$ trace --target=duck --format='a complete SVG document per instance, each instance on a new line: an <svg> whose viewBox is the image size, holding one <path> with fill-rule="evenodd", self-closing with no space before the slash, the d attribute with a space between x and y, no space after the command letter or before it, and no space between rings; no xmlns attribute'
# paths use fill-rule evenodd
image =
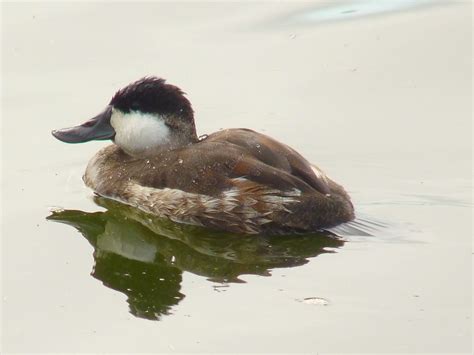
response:
<svg viewBox="0 0 474 355"><path fill-rule="evenodd" d="M80 125L52 131L52 135L60 141L68 143L80 143L96 140L111 140L111 144L99 150L89 162L83 176L84 183L98 195L132 206L152 215L169 219L176 222L239 234L255 234L274 235L311 233L334 227L354 219L354 208L349 195L344 188L326 175L319 167L310 163L294 149L264 134L245 128L231 128L200 136L197 135L192 105L181 89L156 76L146 76L117 91L103 111Z"/></svg>

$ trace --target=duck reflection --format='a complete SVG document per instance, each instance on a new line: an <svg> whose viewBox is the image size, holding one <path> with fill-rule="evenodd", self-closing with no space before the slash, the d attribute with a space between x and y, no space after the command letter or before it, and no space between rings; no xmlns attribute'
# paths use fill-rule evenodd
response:
<svg viewBox="0 0 474 355"><path fill-rule="evenodd" d="M244 282L238 276L246 274L270 276L270 269L293 267L307 263L309 258L324 253L331 253L345 242L334 237L322 234L271 237L234 235L222 232L214 232L203 228L178 224L152 216L132 207L105 198L95 197L93 201L107 211L90 213L76 210L65 210L53 212L47 219L68 224L77 229L89 242L94 248L95 265L91 274L106 286L119 291L127 295L130 311L133 315L142 318L157 320L164 315L170 314L172 307L178 304L185 296L180 291L183 270L206 277L213 282L223 283Z"/></svg>

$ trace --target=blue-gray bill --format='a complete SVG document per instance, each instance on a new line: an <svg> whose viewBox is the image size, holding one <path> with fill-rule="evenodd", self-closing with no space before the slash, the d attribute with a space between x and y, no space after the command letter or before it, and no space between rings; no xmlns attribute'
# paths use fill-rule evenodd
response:
<svg viewBox="0 0 474 355"><path fill-rule="evenodd" d="M53 136L59 140L68 143L80 143L95 140L103 140L112 139L115 135L115 131L110 122L112 111L112 107L109 105L100 113L96 116L80 125L72 127L52 131Z"/></svg>

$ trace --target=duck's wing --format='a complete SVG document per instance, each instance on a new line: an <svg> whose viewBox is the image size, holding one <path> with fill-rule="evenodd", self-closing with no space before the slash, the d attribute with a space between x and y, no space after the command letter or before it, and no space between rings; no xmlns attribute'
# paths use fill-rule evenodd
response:
<svg viewBox="0 0 474 355"><path fill-rule="evenodd" d="M214 133L207 138L206 141L213 142L221 142L230 143L235 146L239 147L242 154L242 159L235 165L234 172L238 175L247 176L253 180L260 182L265 182L274 179L274 175L289 175L300 180L322 194L326 194L330 193L330 184L329 180L323 172L315 166L310 164L306 159L293 149L286 145L281 143L270 137L248 129L229 129ZM283 180L295 180L286 176L282 176Z"/></svg>
<svg viewBox="0 0 474 355"><path fill-rule="evenodd" d="M254 189L263 189L267 191L290 191L296 189L302 193L319 191L299 176L292 173L291 166L285 167L281 164L275 164L271 165L253 155L246 149L229 142L208 140L198 144L168 152L162 156L158 156L146 161L138 160L132 163L133 169L136 173L131 179L141 185L156 188L169 188L183 191L211 196L216 196L237 185L246 187L253 186Z"/></svg>

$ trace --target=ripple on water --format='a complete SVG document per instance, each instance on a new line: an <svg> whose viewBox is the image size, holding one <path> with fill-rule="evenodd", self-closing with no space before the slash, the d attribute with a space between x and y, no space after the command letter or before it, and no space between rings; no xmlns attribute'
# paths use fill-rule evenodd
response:
<svg viewBox="0 0 474 355"><path fill-rule="evenodd" d="M287 19L289 22L305 24L318 23L333 21L339 21L353 19L361 17L401 11L428 5L439 3L439 1L433 0L409 0L387 1L378 1L360 0L358 1L339 2L324 6L320 6L316 8L310 8L290 15Z"/></svg>

